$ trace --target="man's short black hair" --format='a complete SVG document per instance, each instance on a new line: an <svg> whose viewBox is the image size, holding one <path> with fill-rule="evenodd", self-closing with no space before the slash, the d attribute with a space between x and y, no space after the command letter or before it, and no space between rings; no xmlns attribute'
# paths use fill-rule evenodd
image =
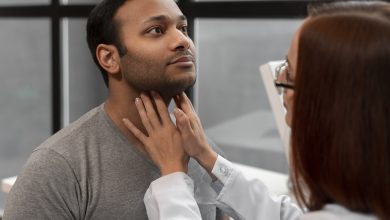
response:
<svg viewBox="0 0 390 220"><path fill-rule="evenodd" d="M102 74L105 83L108 88L108 78L107 73L100 65L97 59L96 54L96 49L99 44L112 44L118 49L120 57L121 56L125 55L126 51L125 47L122 44L119 36L118 27L118 22L113 18L118 10L127 0L104 0L94 8L89 15L87 23L87 40L88 46L94 61L99 68Z"/></svg>

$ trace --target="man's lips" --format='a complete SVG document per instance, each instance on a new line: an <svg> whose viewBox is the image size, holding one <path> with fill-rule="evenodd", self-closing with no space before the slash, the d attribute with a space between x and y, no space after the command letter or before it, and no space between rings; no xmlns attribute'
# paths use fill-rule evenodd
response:
<svg viewBox="0 0 390 220"><path fill-rule="evenodd" d="M189 63L189 62L193 63L194 61L194 60L193 56L189 55L182 55L184 56L180 56L175 58L170 62L169 61L169 66L170 64L181 63Z"/></svg>

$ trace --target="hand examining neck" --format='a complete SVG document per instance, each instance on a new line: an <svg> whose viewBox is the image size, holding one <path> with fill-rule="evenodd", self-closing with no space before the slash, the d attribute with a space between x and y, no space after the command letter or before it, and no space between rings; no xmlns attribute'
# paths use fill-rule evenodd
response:
<svg viewBox="0 0 390 220"><path fill-rule="evenodd" d="M217 159L218 155L210 146L204 131L200 120L187 96L183 93L182 93L174 98L176 105L180 108L176 108L174 112L176 119L176 124L182 136L183 147L188 155L194 158L206 169L214 181L217 178L211 172Z"/></svg>
<svg viewBox="0 0 390 220"><path fill-rule="evenodd" d="M123 121L126 126L134 135L139 140L143 143L147 152L155 163L160 169L163 176L175 172L187 172L188 162L189 156L195 158L209 173L214 180L216 179L211 173L218 155L210 146L202 128L200 121L193 108L188 98L183 93L174 98L178 108L175 108L174 113L176 120L176 125L171 121L167 107L161 97L157 94L152 92L152 98L144 94L138 99L136 99L135 103L145 129L146 133L137 128L135 124L125 118ZM152 107L154 102L156 108Z"/></svg>
<svg viewBox="0 0 390 220"><path fill-rule="evenodd" d="M141 131L135 124L126 118L123 119L124 124L132 133L144 146L146 151L154 162L159 168L162 175L167 175L174 172L187 172L188 168L188 162L189 158L187 154L184 150L182 141L179 130L175 126L170 117L167 106L161 96L156 93L151 92L152 98L145 94L141 94L140 98L136 98L135 104L146 132Z"/></svg>
<svg viewBox="0 0 390 220"><path fill-rule="evenodd" d="M132 132L127 129L123 122L122 118L126 118L129 120L140 130L146 134L146 130L142 122L140 117L136 106L134 100L139 97L141 92L127 87L123 89L117 90L117 84L115 88L110 88L110 94L108 98L105 103L105 111L120 131L125 137L129 143L139 150L139 151L147 156L149 156L146 151L143 143L140 142L139 139L134 136Z"/></svg>

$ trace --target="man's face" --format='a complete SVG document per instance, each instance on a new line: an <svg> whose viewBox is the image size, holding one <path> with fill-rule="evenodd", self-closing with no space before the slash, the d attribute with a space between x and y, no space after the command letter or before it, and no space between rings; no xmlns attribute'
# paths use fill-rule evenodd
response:
<svg viewBox="0 0 390 220"><path fill-rule="evenodd" d="M193 43L187 34L187 22L181 11L173 0L132 0L126 2L118 11L115 18L118 23L119 35L123 46L126 48L127 52L121 59L121 72L131 87L141 91L147 91L154 90L166 96L172 96L186 89L194 84L196 79L195 66L195 48Z"/></svg>

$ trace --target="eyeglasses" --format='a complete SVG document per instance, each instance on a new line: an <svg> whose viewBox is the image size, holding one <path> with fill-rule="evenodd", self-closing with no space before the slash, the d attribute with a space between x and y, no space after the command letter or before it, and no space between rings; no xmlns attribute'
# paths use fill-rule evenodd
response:
<svg viewBox="0 0 390 220"><path fill-rule="evenodd" d="M288 68L288 60L286 59L285 61L276 67L275 72L275 74L276 72L274 81L275 87L276 87L279 94L280 94L284 93L286 89L294 90L294 86L290 77L291 77L291 73ZM279 77L283 74L285 74L286 82L283 82L279 81Z"/></svg>

